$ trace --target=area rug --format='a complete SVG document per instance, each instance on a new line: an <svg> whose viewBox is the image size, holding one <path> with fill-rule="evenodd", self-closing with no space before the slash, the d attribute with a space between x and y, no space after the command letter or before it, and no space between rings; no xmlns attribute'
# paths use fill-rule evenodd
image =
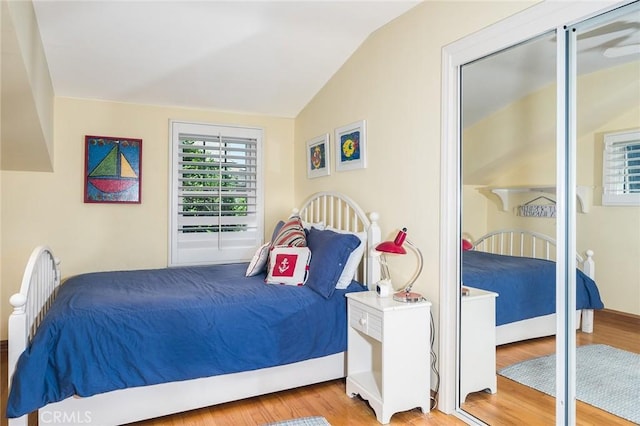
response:
<svg viewBox="0 0 640 426"><path fill-rule="evenodd" d="M317 416L312 417L306 417L288 420L273 423L269 423L262 426L331 426L329 422L323 417Z"/></svg>
<svg viewBox="0 0 640 426"><path fill-rule="evenodd" d="M618 349L605 345L583 345L576 349L576 399L628 420L640 424L640 355ZM555 354L529 360L509 366L500 370L498 374L538 390L552 396L555 394Z"/></svg>

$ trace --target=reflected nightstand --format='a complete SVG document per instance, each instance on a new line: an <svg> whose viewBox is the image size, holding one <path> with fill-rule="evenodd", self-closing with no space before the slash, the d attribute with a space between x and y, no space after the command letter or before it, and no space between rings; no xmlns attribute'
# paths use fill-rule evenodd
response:
<svg viewBox="0 0 640 426"><path fill-rule="evenodd" d="M469 295L463 295L461 299L461 329L460 334L461 338L460 357L460 402L463 403L469 393L483 390L487 390L491 393L496 393L497 389L496 367L495 308L495 300L498 294L493 292L478 289L466 286L469 290Z"/></svg>

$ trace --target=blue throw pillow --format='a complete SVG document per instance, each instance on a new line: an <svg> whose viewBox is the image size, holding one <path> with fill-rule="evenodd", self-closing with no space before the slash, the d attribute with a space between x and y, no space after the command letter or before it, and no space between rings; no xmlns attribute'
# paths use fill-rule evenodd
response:
<svg viewBox="0 0 640 426"><path fill-rule="evenodd" d="M270 241L274 241L280 232L285 223L284 221L280 220L276 225L273 232L272 237Z"/></svg>
<svg viewBox="0 0 640 426"><path fill-rule="evenodd" d="M307 238L307 245L311 252L311 261L309 267L309 274L306 286L310 287L322 296L327 299L334 293L336 285L340 277L350 255L360 244L360 239L356 236L352 234L342 234L328 230L319 230L313 227L308 231Z"/></svg>

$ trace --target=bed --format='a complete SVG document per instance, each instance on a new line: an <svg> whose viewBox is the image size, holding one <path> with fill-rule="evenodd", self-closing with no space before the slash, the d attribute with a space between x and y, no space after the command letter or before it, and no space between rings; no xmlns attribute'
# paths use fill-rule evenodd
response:
<svg viewBox="0 0 640 426"><path fill-rule="evenodd" d="M14 311L9 319L9 426L27 425L31 406L36 406L40 423L113 425L128 423L334 379L346 377L346 292L367 290L367 284L379 281L379 265L370 255L370 248L381 240L376 213L367 214L347 196L331 192L321 192L310 197L294 213L304 223L312 256L308 268L309 281L304 285L266 285L264 273L245 278L253 263L173 268L152 270L101 272L71 277L61 284L60 263L49 248L42 246L35 249L27 264L20 292L10 298ZM338 289L333 281L327 295L309 285L320 262L328 261L336 250L324 250L318 246L319 236L312 249L311 234L324 236L339 234L359 241L362 251L352 279ZM244 323L251 317L256 317L253 323ZM90 351L78 351L85 345Z"/></svg>
<svg viewBox="0 0 640 426"><path fill-rule="evenodd" d="M556 329L555 300L555 241L548 236L539 233L517 229L506 229L492 232L480 238L470 245L462 253L462 281L464 286L482 289L498 293L496 300L496 344L500 345L540 337L555 335ZM593 332L593 310L604 307L594 280L595 270L593 251L587 250L584 258L578 254L576 258L579 267L576 273L576 324L584 332L589 333Z"/></svg>

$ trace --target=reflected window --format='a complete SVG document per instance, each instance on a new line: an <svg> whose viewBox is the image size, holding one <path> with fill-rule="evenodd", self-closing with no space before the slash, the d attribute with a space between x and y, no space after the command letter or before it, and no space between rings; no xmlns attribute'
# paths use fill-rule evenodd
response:
<svg viewBox="0 0 640 426"><path fill-rule="evenodd" d="M640 205L640 129L635 131L611 133L604 135L603 174L603 205Z"/></svg>

